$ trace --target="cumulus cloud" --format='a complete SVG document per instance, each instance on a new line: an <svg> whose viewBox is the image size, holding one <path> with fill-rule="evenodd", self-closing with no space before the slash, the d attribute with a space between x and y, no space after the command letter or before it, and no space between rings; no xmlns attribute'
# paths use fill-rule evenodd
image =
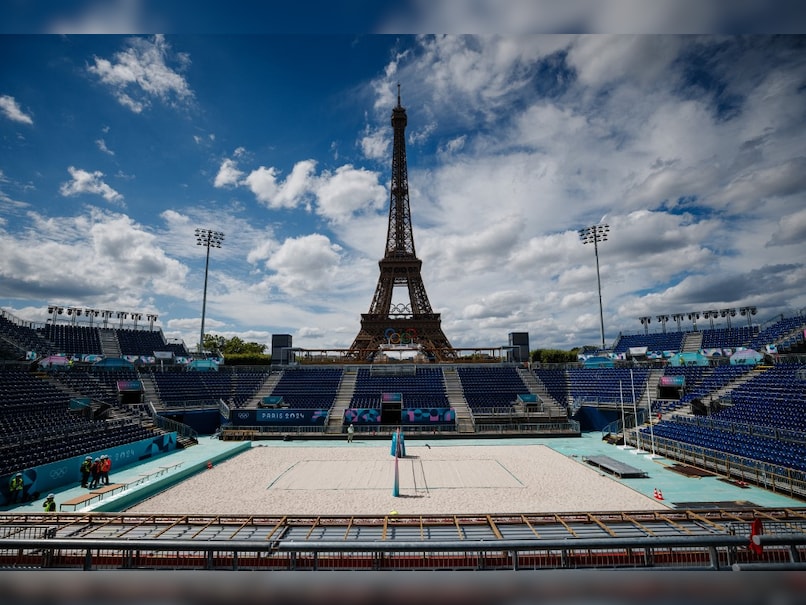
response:
<svg viewBox="0 0 806 605"><path fill-rule="evenodd" d="M23 291L26 297L37 296L46 300L56 298L82 304L100 305L112 300L117 304L145 305L148 296L161 295L184 297L187 267L167 255L155 236L127 216L91 208L85 213L55 219L29 212L32 228L17 235L6 234L0 241L0 270L10 296Z"/></svg>
<svg viewBox="0 0 806 605"><path fill-rule="evenodd" d="M170 105L188 102L194 95L181 71L189 65L189 56L179 53L173 53L163 34L150 38L128 38L125 49L114 54L112 60L96 57L93 64L88 66L88 71L98 77L102 83L109 87L119 103L136 113L140 113L151 105L153 98ZM177 67L172 67L169 62L175 63Z"/></svg>
<svg viewBox="0 0 806 605"><path fill-rule="evenodd" d="M217 188L232 187L239 185L244 173L237 168L237 163L232 159L228 158L224 159L214 180L214 185Z"/></svg>
<svg viewBox="0 0 806 605"><path fill-rule="evenodd" d="M297 296L320 288L322 281L333 280L334 273L339 266L341 247L331 242L328 237L321 234L313 234L294 238L286 239L266 262L266 266L276 273L270 281L286 293Z"/></svg>
<svg viewBox="0 0 806 605"><path fill-rule="evenodd" d="M356 168L351 165L340 166L336 171L323 173L320 177L316 192L317 200L316 209L317 213L336 223L343 222L360 212L370 212L383 208L386 201L386 190L378 181L378 174L364 169Z"/></svg>
<svg viewBox="0 0 806 605"><path fill-rule="evenodd" d="M85 194L99 195L109 202L121 204L124 196L103 181L104 174L99 171L90 172L70 166L68 170L73 180L61 184L60 192L63 196L68 197Z"/></svg>
<svg viewBox="0 0 806 605"><path fill-rule="evenodd" d="M289 176L282 180L278 179L279 171L273 167L261 167L251 172L244 180L246 184L259 201L263 202L270 208L293 208L299 205L311 191L314 185L313 176L316 164L315 160L303 160L295 164Z"/></svg>

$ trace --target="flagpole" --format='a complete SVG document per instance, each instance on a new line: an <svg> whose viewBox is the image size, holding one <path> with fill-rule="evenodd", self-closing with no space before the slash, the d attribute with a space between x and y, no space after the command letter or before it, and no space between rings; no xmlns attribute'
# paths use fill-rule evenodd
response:
<svg viewBox="0 0 806 605"><path fill-rule="evenodd" d="M635 425L636 445L637 449L631 453L635 453L633 454L646 453L641 448L640 432L638 428L637 401L636 403L633 371L634 370L630 369L631 384L632 396L632 401L635 418Z"/></svg>
<svg viewBox="0 0 806 605"><path fill-rule="evenodd" d="M619 382L620 402L622 422L622 426L623 444L619 447L622 449L633 449L627 444L626 437L626 420L624 406L623 394L622 385L621 379Z"/></svg>
<svg viewBox="0 0 806 605"><path fill-rule="evenodd" d="M654 432L654 423L651 405L651 396L648 400L648 418L650 425L651 444L652 452L649 457L653 459L659 457L656 453L655 441Z"/></svg>

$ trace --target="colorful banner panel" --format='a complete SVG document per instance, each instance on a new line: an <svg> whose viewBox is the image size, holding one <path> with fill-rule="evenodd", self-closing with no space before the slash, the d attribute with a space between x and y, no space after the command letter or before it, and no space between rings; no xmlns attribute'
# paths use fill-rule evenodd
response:
<svg viewBox="0 0 806 605"><path fill-rule="evenodd" d="M456 419L455 411L451 408L404 408L401 412L401 425L413 425L454 424ZM348 408L344 414L344 424L368 425L381 423L381 408Z"/></svg>
<svg viewBox="0 0 806 605"><path fill-rule="evenodd" d="M660 378L659 385L663 387L674 387L681 388L685 386L685 376L681 375L672 375L668 376L661 376Z"/></svg>
<svg viewBox="0 0 806 605"><path fill-rule="evenodd" d="M273 425L304 426L324 426L329 410L323 409L296 409L286 408L284 409L231 410L230 417L230 423L234 426L255 426L260 424Z"/></svg>
<svg viewBox="0 0 806 605"><path fill-rule="evenodd" d="M138 380L117 380L117 387L119 392L143 392L143 386L142 381Z"/></svg>

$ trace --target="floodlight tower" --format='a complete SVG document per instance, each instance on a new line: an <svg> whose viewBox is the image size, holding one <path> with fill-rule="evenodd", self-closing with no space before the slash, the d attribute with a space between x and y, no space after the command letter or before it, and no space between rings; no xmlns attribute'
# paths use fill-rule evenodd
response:
<svg viewBox="0 0 806 605"><path fill-rule="evenodd" d="M196 228L195 233L198 245L206 247L206 257L204 281L203 302L201 320L200 338L198 345L198 351L201 357L203 354L203 346L206 306L208 275L210 252L210 247L220 248L224 238L224 233L208 229Z"/></svg>
<svg viewBox="0 0 806 605"><path fill-rule="evenodd" d="M601 224L584 228L579 230L579 235L583 244L593 243L595 255L599 304L602 350L606 348L605 343L603 313L600 274L599 266L598 247L598 243L607 241L609 230L609 225L605 224Z"/></svg>

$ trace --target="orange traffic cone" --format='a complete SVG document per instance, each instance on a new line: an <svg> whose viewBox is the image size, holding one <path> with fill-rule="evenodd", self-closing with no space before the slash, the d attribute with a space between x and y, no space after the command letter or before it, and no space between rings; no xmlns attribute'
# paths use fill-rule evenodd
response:
<svg viewBox="0 0 806 605"><path fill-rule="evenodd" d="M655 487L654 491L654 495L655 499L660 500L664 500L663 495L661 490Z"/></svg>

